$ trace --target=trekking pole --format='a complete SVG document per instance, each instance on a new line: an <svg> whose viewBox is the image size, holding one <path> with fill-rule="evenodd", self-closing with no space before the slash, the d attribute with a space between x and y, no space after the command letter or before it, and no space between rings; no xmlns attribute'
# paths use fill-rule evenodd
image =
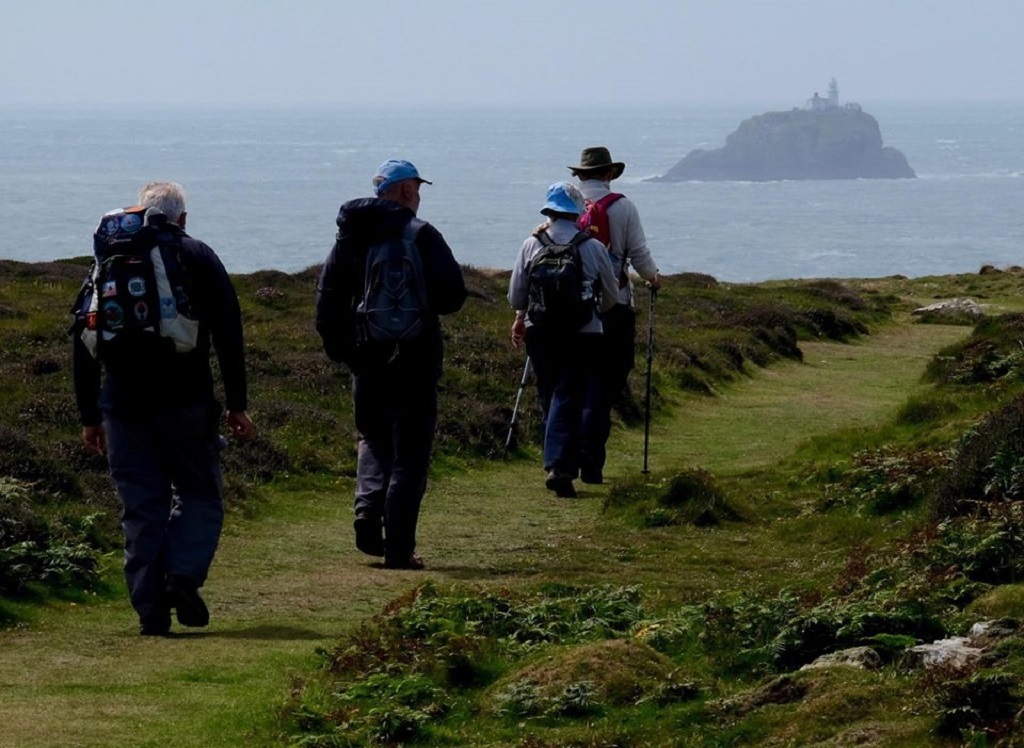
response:
<svg viewBox="0 0 1024 748"><path fill-rule="evenodd" d="M527 356L519 388L516 397L513 411L508 433L505 444L505 448L506 454L511 445L520 401L526 385L531 363L530 357Z"/></svg>
<svg viewBox="0 0 1024 748"><path fill-rule="evenodd" d="M653 343L654 327L654 312L657 290L649 285L649 315L648 330L645 408L644 448L643 471L644 475L648 473L649 445L651 411L652 378Z"/></svg>

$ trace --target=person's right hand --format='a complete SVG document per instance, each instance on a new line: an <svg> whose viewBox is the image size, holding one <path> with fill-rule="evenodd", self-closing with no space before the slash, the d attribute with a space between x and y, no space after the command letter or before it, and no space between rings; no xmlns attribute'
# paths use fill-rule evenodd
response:
<svg viewBox="0 0 1024 748"><path fill-rule="evenodd" d="M522 343L525 333L525 318L517 316L511 328L511 341L513 348L518 349Z"/></svg>
<svg viewBox="0 0 1024 748"><path fill-rule="evenodd" d="M81 433L81 439L87 451L100 456L104 456L107 449L105 427L101 424L94 426L84 426Z"/></svg>
<svg viewBox="0 0 1024 748"><path fill-rule="evenodd" d="M231 436L242 441L246 441L253 438L256 433L256 428L245 411L228 411L226 418Z"/></svg>

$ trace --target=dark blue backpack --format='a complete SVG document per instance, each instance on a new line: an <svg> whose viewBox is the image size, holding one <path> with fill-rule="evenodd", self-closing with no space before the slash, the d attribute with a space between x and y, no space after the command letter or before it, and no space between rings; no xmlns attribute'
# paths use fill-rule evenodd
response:
<svg viewBox="0 0 1024 748"><path fill-rule="evenodd" d="M417 234L425 222L412 217L399 237L389 239L368 248L366 256L363 295L356 308L357 341L396 344L415 339L423 330L429 307L421 257L415 242Z"/></svg>

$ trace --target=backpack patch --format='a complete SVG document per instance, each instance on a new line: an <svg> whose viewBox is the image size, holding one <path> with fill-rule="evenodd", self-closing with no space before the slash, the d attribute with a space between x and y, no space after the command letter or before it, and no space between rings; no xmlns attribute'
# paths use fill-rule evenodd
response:
<svg viewBox="0 0 1024 748"><path fill-rule="evenodd" d="M161 213L141 206L112 211L103 216L94 234L94 266L84 285L74 312L81 323L81 338L92 355L105 360L134 358L194 350L198 337L198 322L192 318L187 283L178 255L180 243L166 227L166 217Z"/></svg>
<svg viewBox="0 0 1024 748"><path fill-rule="evenodd" d="M429 308L421 257L415 242L417 234L424 222L414 218L409 221L400 237L389 239L368 248L366 257L363 295L356 308L357 341L396 344L414 339L422 332Z"/></svg>
<svg viewBox="0 0 1024 748"><path fill-rule="evenodd" d="M544 246L532 259L527 270L528 286L528 299L527 314L532 325L558 333L568 333L577 331L591 320L595 307L592 284L585 279L579 246L591 237L579 231L568 244L555 244L544 230L536 235Z"/></svg>

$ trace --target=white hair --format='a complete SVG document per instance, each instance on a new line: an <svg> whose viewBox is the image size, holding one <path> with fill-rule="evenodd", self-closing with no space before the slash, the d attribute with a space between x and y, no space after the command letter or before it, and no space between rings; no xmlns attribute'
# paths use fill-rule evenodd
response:
<svg viewBox="0 0 1024 748"><path fill-rule="evenodd" d="M144 207L157 209L167 216L167 220L172 223L178 223L180 216L186 212L186 195L182 186L178 183L166 181L157 181L149 183L140 189L138 196L139 204Z"/></svg>

